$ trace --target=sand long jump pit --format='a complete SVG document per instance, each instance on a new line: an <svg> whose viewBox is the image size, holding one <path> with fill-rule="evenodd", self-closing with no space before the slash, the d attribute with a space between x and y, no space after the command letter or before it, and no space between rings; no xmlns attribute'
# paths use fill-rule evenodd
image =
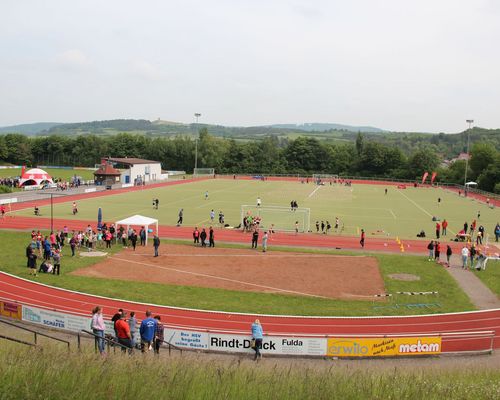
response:
<svg viewBox="0 0 500 400"><path fill-rule="evenodd" d="M160 257L153 257L153 247L137 247L135 252L131 249L126 249L90 267L79 269L71 274L109 279L115 279L234 290L294 295L336 299L373 299L376 294L384 293L384 286L376 258L364 256L341 256L337 255L271 251L264 254L261 250L217 248L204 248L185 245L167 245L160 246Z"/></svg>

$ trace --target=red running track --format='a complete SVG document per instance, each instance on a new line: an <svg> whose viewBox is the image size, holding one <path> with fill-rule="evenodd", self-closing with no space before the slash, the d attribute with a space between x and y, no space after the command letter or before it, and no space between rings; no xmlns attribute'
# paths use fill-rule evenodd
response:
<svg viewBox="0 0 500 400"><path fill-rule="evenodd" d="M428 334L444 334L458 332L495 331L493 347L500 348L500 309L483 311L419 316L373 317L320 317L278 316L214 312L154 305L133 302L90 295L49 286L20 278L4 273L0 273L0 299L76 315L90 316L91 309L96 305L103 306L106 318L111 318L118 308L136 312L138 316L144 315L146 309L151 309L154 314L159 314L169 327L180 327L188 329L219 332L248 333L251 324L256 317L260 318L267 334L284 334L292 336L323 335L335 335L342 336L398 334L421 336ZM443 337L442 352L467 351L476 351L488 348L490 339L486 338L479 339Z"/></svg>

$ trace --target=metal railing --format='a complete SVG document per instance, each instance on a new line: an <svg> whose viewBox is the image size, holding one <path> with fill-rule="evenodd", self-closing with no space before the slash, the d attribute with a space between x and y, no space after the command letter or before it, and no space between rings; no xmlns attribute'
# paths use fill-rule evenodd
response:
<svg viewBox="0 0 500 400"><path fill-rule="evenodd" d="M34 334L34 345L38 345L38 336L40 336L48 338L52 340L58 341L66 344L68 348L69 351L70 347L70 342L62 339L33 330L25 327L20 326L11 322L5 321L1 319L0 318L0 323L2 323Z"/></svg>
<svg viewBox="0 0 500 400"><path fill-rule="evenodd" d="M111 346L115 351L115 347L119 347L123 350L130 350L128 351L134 350L130 347L128 347L122 344L115 340L108 337L103 337L96 334L87 330L80 330L77 335L77 341L79 351L81 348L81 337L80 332L83 332L94 337L96 339L95 342L95 349L97 352L97 340L104 340L106 344L109 354L109 350Z"/></svg>
<svg viewBox="0 0 500 400"><path fill-rule="evenodd" d="M18 343L34 347L38 347L36 346L38 345L31 343L18 339L3 335L0 334L0 339L3 339Z"/></svg>

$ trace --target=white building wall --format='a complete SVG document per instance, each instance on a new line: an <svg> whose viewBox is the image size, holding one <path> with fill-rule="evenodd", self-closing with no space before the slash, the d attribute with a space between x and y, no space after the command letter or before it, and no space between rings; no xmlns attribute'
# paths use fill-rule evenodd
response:
<svg viewBox="0 0 500 400"><path fill-rule="evenodd" d="M147 182L151 181L160 180L161 178L161 163L156 163L154 164L139 164L135 165L130 168L130 183L134 183L135 178L141 177Z"/></svg>

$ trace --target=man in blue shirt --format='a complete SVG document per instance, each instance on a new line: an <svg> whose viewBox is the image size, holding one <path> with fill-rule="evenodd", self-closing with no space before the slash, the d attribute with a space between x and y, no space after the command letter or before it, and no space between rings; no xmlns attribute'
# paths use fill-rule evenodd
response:
<svg viewBox="0 0 500 400"><path fill-rule="evenodd" d="M142 320L140 327L141 345L141 351L144 352L152 349L153 338L154 339L157 326L157 321L150 316L152 315L151 311L147 310L146 313L146 319Z"/></svg>
<svg viewBox="0 0 500 400"><path fill-rule="evenodd" d="M262 358L262 354L260 352L261 347L262 349L263 334L263 330L261 325L259 319L256 319L254 323L252 324L251 328L252 334L252 338L255 342L254 347L255 355L254 360L257 360L258 358Z"/></svg>

